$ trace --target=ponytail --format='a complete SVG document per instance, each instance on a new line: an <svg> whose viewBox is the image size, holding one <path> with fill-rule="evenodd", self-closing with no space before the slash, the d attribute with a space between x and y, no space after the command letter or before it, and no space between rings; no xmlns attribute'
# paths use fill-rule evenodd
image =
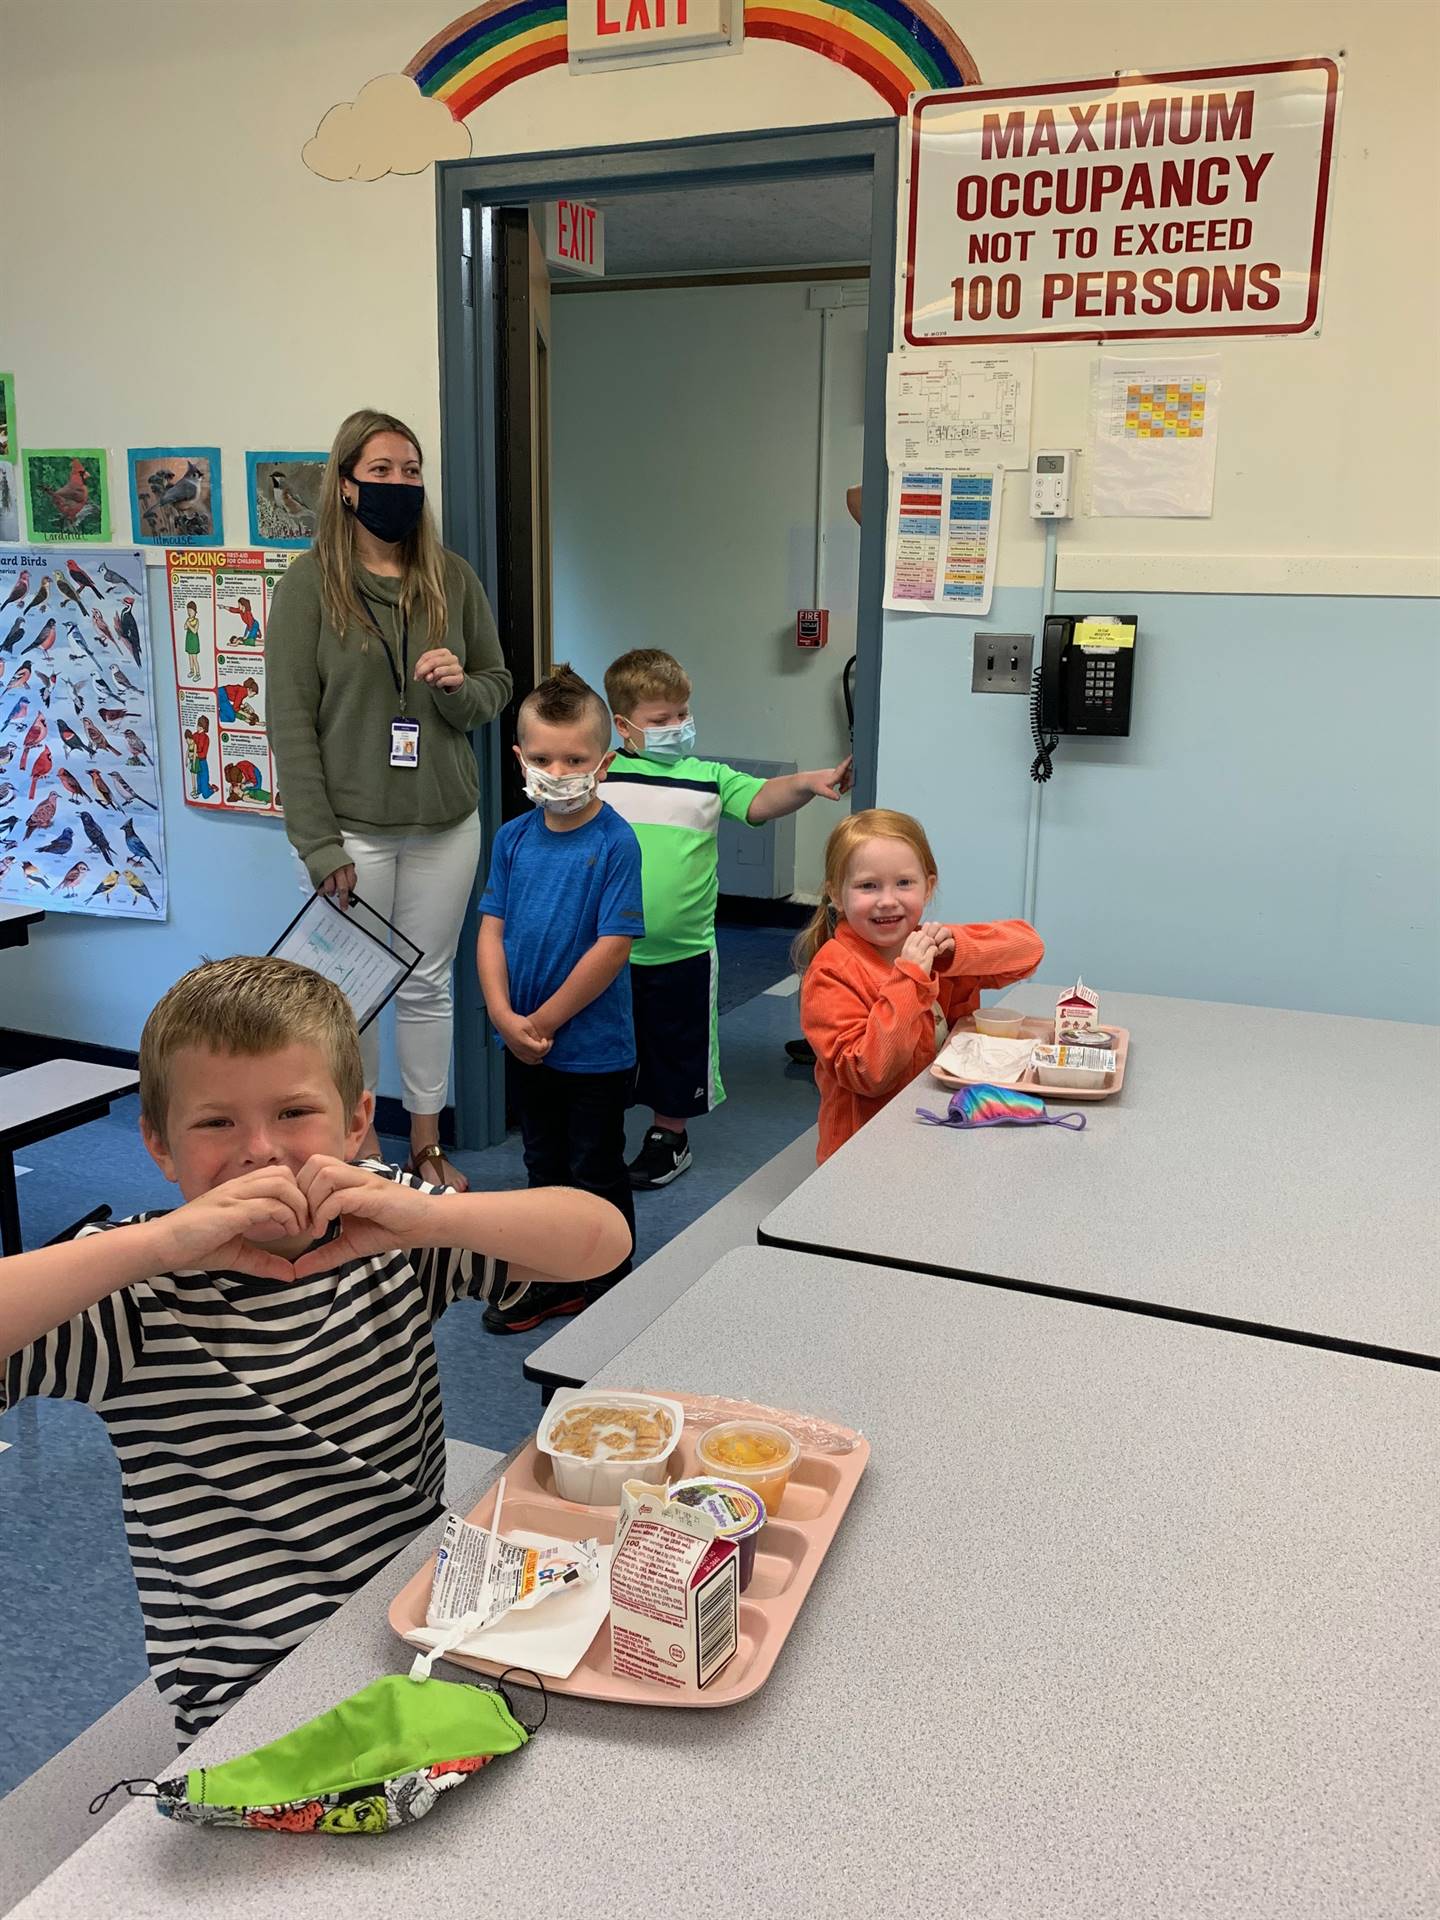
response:
<svg viewBox="0 0 1440 1920"><path fill-rule="evenodd" d="M795 971L803 976L821 947L833 934L836 909L829 900L822 900L811 919L795 939L791 949L791 960Z"/></svg>

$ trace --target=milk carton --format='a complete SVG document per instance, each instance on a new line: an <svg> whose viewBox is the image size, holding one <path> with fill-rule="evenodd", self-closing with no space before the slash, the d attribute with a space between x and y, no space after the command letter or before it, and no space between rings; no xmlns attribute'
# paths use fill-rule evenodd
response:
<svg viewBox="0 0 1440 1920"><path fill-rule="evenodd" d="M1057 1046L1074 1037L1083 1036L1098 1026L1098 995L1077 978L1074 989L1061 997L1057 1004L1055 1022L1055 1042Z"/></svg>
<svg viewBox="0 0 1440 1920"><path fill-rule="evenodd" d="M623 1488L610 1578L612 1659L614 1672L682 1691L703 1689L711 1683L735 1655L738 1645L738 1546L716 1537L716 1522L702 1509L669 1502L666 1489L630 1480Z"/></svg>

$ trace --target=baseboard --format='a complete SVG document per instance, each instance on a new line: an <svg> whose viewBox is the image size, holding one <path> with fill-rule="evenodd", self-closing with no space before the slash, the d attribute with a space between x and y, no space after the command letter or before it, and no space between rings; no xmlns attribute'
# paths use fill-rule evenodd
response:
<svg viewBox="0 0 1440 1920"><path fill-rule="evenodd" d="M133 1070L138 1067L138 1053L132 1049L117 1048L80 1040L37 1034L22 1030L0 1028L0 1070L13 1070L33 1066L57 1058L75 1059L86 1063ZM400 1098L380 1095L376 1104L376 1126L379 1133L408 1140L410 1130L409 1117ZM449 1148L456 1144L454 1107L445 1107L440 1116L440 1140Z"/></svg>
<svg viewBox="0 0 1440 1920"><path fill-rule="evenodd" d="M740 926L768 926L797 929L807 924L813 913L813 905L808 907L792 898L767 899L721 894L717 902L716 917L717 924Z"/></svg>
<svg viewBox="0 0 1440 1920"><path fill-rule="evenodd" d="M410 1118L400 1098L392 1096L377 1096L375 1122L377 1132L383 1136L390 1136L405 1140L410 1137ZM446 1106L439 1115L439 1135L442 1146L452 1147L456 1146L455 1114L452 1106Z"/></svg>
<svg viewBox="0 0 1440 1920"><path fill-rule="evenodd" d="M17 1069L37 1065L56 1058L63 1058L122 1069L135 1070L138 1066L138 1053L134 1050L0 1027L0 1065L7 1069Z"/></svg>

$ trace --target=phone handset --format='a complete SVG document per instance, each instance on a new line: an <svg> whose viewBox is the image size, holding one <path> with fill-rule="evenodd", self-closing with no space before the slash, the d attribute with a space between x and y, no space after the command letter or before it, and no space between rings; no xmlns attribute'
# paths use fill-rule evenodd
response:
<svg viewBox="0 0 1440 1920"><path fill-rule="evenodd" d="M1044 622L1041 665L1033 675L1030 707L1031 729L1036 755L1031 768L1031 778L1038 783L1048 782L1053 772L1051 756L1058 744L1061 721L1059 692L1061 663L1069 642L1068 622L1052 617Z"/></svg>

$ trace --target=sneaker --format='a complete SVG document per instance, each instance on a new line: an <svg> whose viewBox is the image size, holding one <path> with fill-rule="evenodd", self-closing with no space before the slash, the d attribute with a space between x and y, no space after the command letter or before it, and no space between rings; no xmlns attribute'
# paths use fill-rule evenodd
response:
<svg viewBox="0 0 1440 1920"><path fill-rule="evenodd" d="M677 1133L653 1126L646 1134L641 1150L628 1166L632 1188L652 1189L664 1187L690 1167L692 1159L686 1132Z"/></svg>
<svg viewBox="0 0 1440 1920"><path fill-rule="evenodd" d="M814 1051L807 1039L802 1038L793 1039L785 1043L785 1051L790 1061L798 1065L814 1065L816 1060Z"/></svg>
<svg viewBox="0 0 1440 1920"><path fill-rule="evenodd" d="M522 1283L506 1289L502 1297L487 1304L482 1315L483 1325L488 1332L501 1335L524 1333L534 1329L550 1318L578 1314L590 1303L590 1290L580 1282L570 1286Z"/></svg>

